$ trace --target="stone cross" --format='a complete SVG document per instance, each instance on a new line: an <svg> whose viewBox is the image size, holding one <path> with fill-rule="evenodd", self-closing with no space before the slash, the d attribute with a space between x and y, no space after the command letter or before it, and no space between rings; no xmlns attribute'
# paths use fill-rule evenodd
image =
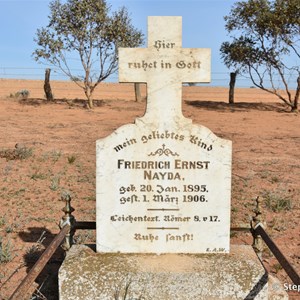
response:
<svg viewBox="0 0 300 300"><path fill-rule="evenodd" d="M146 113L144 117L148 120L160 122L165 120L169 121L178 121L178 119L183 119L181 106L182 98L182 82L210 82L210 49L186 48L182 48L182 17L148 17L148 48L119 48L119 82L147 82L147 106Z"/></svg>
<svg viewBox="0 0 300 300"><path fill-rule="evenodd" d="M182 32L182 17L148 17L148 48L119 48L119 79L123 82L146 82L148 90L147 108L144 116L135 120L134 124L123 125L108 136L97 141L96 184L96 196L97 252L144 253L229 253L230 215L231 153L231 142L217 137L206 127L194 124L182 115L182 82L210 82L210 49L181 48Z"/></svg>

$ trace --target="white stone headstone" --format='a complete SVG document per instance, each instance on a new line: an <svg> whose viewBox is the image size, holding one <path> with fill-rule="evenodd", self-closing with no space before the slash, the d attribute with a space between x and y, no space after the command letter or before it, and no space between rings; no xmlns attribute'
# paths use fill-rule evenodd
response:
<svg viewBox="0 0 300 300"><path fill-rule="evenodd" d="M181 94L183 82L210 82L210 49L190 49L181 47L181 17L148 17L148 48L119 48L119 81L124 82L147 82L147 108L144 117L135 120L135 124L129 124L119 128L106 138L97 141L97 165L96 169L97 197L96 209L97 239L97 252L148 253L229 253L230 225L231 168L231 141L220 139L206 127L199 125L193 125L191 120L185 118L182 114L181 106L182 100Z"/></svg>

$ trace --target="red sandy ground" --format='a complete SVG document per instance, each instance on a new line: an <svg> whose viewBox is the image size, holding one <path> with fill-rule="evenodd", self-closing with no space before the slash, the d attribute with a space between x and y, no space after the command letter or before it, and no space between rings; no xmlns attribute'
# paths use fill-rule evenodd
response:
<svg viewBox="0 0 300 300"><path fill-rule="evenodd" d="M77 220L86 221L95 219L95 141L110 134L121 125L134 122L135 118L142 116L145 110L145 101L138 103L134 102L133 85L104 84L99 87L94 98L100 100L94 110L84 109L81 101L71 101L77 99L84 99L81 91L70 82L53 82L52 86L55 97L61 100L56 103L47 103L43 101L43 81L0 80L0 236L2 240L2 251L0 267L0 299L7 299L45 248L59 231L57 224L61 217L64 203L59 200L62 190L69 190L72 194L72 206L76 209L74 214ZM236 93L236 105L230 106L226 103L228 90L224 88L196 87L185 87L183 93L183 114L194 122L206 126L219 136L233 141L232 226L249 223L257 195L263 202L263 217L267 224L267 231L295 268L300 274L300 206L299 202L300 188L300 161L299 157L300 141L300 119L298 114L288 112L284 106L273 97L257 89L238 89ZM37 299L57 299L57 271L63 258L60 250L48 264L32 290ZM292 283L267 249L264 253L264 263L267 269L284 283ZM78 242L94 242L94 231L78 231L76 238ZM251 244L252 239L249 233L233 234L232 243L244 243ZM31 92L29 100L21 101L12 96L21 89L27 89ZM300 299L299 292L290 293L290 299ZM45 238L38 242L43 232Z"/></svg>

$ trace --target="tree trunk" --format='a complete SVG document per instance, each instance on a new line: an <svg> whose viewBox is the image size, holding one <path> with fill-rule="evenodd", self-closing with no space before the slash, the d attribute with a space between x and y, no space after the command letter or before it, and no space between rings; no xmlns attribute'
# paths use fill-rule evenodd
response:
<svg viewBox="0 0 300 300"><path fill-rule="evenodd" d="M135 93L135 101L137 102L141 102L141 94L140 85L142 84L138 83L134 83Z"/></svg>
<svg viewBox="0 0 300 300"><path fill-rule="evenodd" d="M229 93L229 104L233 104L234 102L234 91L236 79L237 72L235 71L236 72L231 72L230 75L230 79L229 88L230 86Z"/></svg>
<svg viewBox="0 0 300 300"><path fill-rule="evenodd" d="M297 87L294 99L294 102L292 107L292 111L298 111L298 103L300 95L300 76L298 76L297 81Z"/></svg>
<svg viewBox="0 0 300 300"><path fill-rule="evenodd" d="M44 86L44 90L47 101L54 101L54 99L51 88L50 81L50 77L51 69L47 68L45 71L45 77Z"/></svg>
<svg viewBox="0 0 300 300"><path fill-rule="evenodd" d="M93 100L92 96L93 92L93 88L92 90L89 85L85 83L84 92L86 96L87 100L86 108L87 107L89 109L93 109L94 105L93 104Z"/></svg>
<svg viewBox="0 0 300 300"><path fill-rule="evenodd" d="M88 98L88 103L87 107L90 109L93 109L94 106L92 96L90 95L86 98Z"/></svg>

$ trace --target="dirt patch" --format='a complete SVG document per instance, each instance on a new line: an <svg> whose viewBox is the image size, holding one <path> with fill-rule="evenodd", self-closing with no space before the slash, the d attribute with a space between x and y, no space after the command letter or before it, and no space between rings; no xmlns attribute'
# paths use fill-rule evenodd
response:
<svg viewBox="0 0 300 300"><path fill-rule="evenodd" d="M78 221L95 221L95 141L110 134L121 125L134 122L135 118L142 116L145 110L145 102L137 103L130 101L133 90L123 94L123 90L115 85L110 87L111 99L99 98L99 104L91 111L84 108L84 102L79 94L73 94L69 101L62 96L56 103L44 104L43 95L21 101L14 98L4 97L0 100L0 203L0 231L2 250L0 269L0 298L7 299L45 248L59 231L58 225L64 204L59 200L62 190L69 190L72 194L72 206L76 209L74 215ZM287 112L284 106L267 97L263 99L261 92L254 89L240 92L248 96L247 100L240 100L234 105L226 104L227 89L216 89L214 94L211 88L193 90L188 87L184 90L183 112L185 116L191 118L195 124L201 124L209 128L219 136L233 141L232 226L248 223L258 195L262 198L264 210L263 216L268 225L267 231L300 274L300 213L299 194L300 162L299 158L300 138L300 115ZM57 271L63 258L62 250L57 252L38 279L35 289L36 299L57 299ZM269 271L280 279L282 283L292 283L267 249L264 254L264 263ZM92 231L78 231L76 238L78 242L94 242L96 234ZM251 244L252 240L250 234L234 233L232 237L232 243ZM299 293L290 293L290 299L299 299Z"/></svg>

